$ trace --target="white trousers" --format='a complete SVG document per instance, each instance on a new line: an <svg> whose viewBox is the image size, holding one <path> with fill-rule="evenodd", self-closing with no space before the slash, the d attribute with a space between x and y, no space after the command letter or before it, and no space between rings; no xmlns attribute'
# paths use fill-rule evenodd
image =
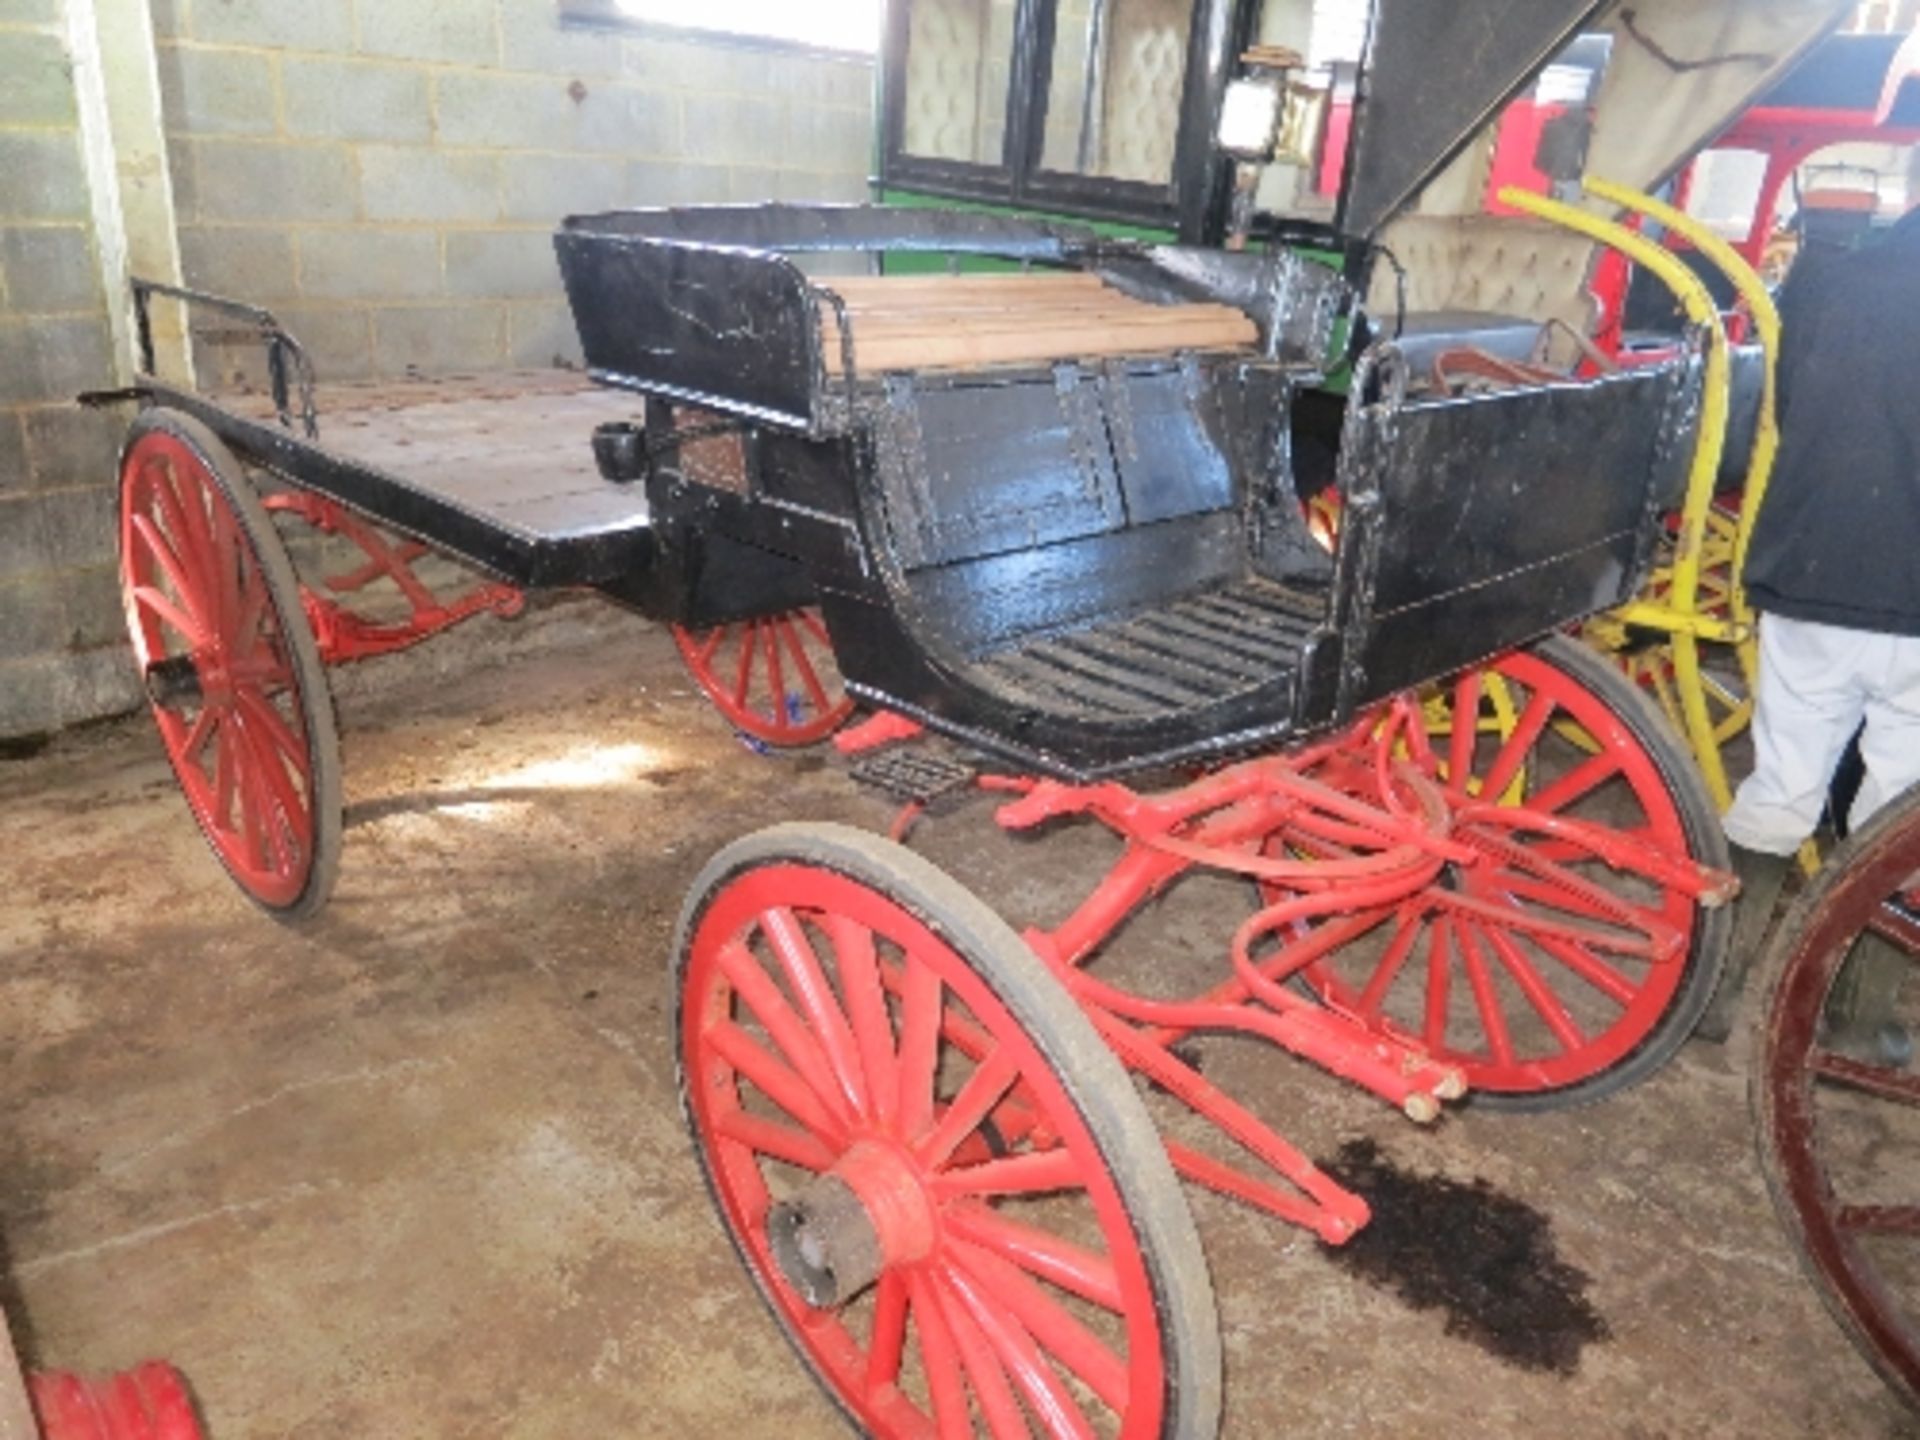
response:
<svg viewBox="0 0 1920 1440"><path fill-rule="evenodd" d="M1818 825L1833 774L1850 738L1865 720L1862 751L1867 773L1848 817L1854 829L1920 778L1920 639L1824 625L1768 614L1759 623L1760 662L1753 733L1756 767L1738 791L1722 823L1730 842L1748 849L1782 856L1793 853Z"/></svg>

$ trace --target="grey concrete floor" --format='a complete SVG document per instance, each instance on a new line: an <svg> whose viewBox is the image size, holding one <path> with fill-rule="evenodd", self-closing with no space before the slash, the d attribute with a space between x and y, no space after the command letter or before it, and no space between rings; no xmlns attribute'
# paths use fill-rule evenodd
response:
<svg viewBox="0 0 1920 1440"><path fill-rule="evenodd" d="M705 858L729 839L772 820L815 816L882 828L890 811L819 756L768 759L747 752L690 688L664 632L607 608L568 607L505 626L493 621L342 677L350 825L340 886L330 911L303 930L277 928L235 895L201 844L145 720L107 725L0 768L0 1292L34 1365L105 1370L164 1354L192 1376L215 1438L830 1436L845 1433L763 1313L707 1205L673 1104L664 959L682 893ZM1223 1044L1207 1069L1317 1156L1364 1135L1410 1169L1484 1180L1550 1217L1560 1258L1584 1271L1608 1331L1569 1376L1516 1369L1331 1264L1303 1234L1204 1194L1193 1195L1224 1322L1230 1436L1870 1437L1917 1433L1828 1321L1777 1230L1753 1161L1738 1059L1696 1046L1640 1090L1581 1112L1523 1119L1467 1110L1427 1132L1283 1054ZM997 835L982 808L930 824L920 846L1019 918L1041 918L1073 900L1106 852L1091 834L1027 844ZM1219 948L1183 945L1164 962L1196 983L1225 964Z"/></svg>

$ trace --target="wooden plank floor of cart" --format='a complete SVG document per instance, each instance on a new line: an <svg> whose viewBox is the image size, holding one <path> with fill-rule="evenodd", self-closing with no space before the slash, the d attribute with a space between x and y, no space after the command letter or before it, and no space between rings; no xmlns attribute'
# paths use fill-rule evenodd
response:
<svg viewBox="0 0 1920 1440"><path fill-rule="evenodd" d="M540 557L526 561L554 567L552 583L588 583L615 577L618 564L632 560L623 542L647 530L645 487L609 483L597 470L590 439L597 424L641 418L641 397L597 385L580 372L551 369L464 376L324 384L316 391L321 450L421 498L424 524L436 516L467 521L468 532L499 531L501 554L474 554L467 544L452 547L524 583L541 577L512 574L502 557ZM272 421L272 406L265 396L220 397L226 408L251 420Z"/></svg>

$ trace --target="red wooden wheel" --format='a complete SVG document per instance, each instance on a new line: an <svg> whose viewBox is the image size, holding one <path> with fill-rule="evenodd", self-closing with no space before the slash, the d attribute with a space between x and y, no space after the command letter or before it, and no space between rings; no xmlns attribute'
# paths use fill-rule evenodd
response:
<svg viewBox="0 0 1920 1440"><path fill-rule="evenodd" d="M263 908L289 918L314 912L325 902L337 867L341 831L338 745L324 671L301 605L296 577L268 517L230 452L204 425L177 412L154 408L136 420L123 453L120 483L120 556L123 600L134 650L162 739L190 807L217 856L238 885Z"/></svg>
<svg viewBox="0 0 1920 1440"><path fill-rule="evenodd" d="M29 1385L43 1440L201 1440L202 1433L191 1398L177 1371L164 1363L151 1362L104 1380L92 1380L62 1373L35 1375Z"/></svg>
<svg viewBox="0 0 1920 1440"><path fill-rule="evenodd" d="M896 845L845 827L784 825L732 844L703 871L683 913L676 947L677 1031L683 1105L709 1187L736 1248L787 1336L828 1393L864 1432L886 1437L1028 1436L1029 1420L1045 1436L1209 1437L1217 1433L1221 1360L1210 1283L1185 1202L1150 1120L1123 1069L1055 979L997 915L936 867Z"/></svg>
<svg viewBox="0 0 1920 1440"><path fill-rule="evenodd" d="M1920 1142L1920 1078L1912 1070L1863 1061L1830 1049L1825 1021L1830 997L1850 959L1900 967L1920 960L1920 792L1914 792L1845 841L1776 930L1764 964L1770 977L1749 1079L1760 1157L1776 1211L1823 1300L1862 1354L1910 1406L1920 1406L1920 1207L1900 1185L1912 1168L1899 1160ZM1899 1018L1915 1029L1910 1001Z"/></svg>
<svg viewBox="0 0 1920 1440"><path fill-rule="evenodd" d="M1624 843L1724 870L1728 860L1716 816L1685 750L1644 696L1600 657L1562 636L1464 675L1429 697L1405 743L1410 758L1443 782L1457 817L1453 833L1481 854L1477 863L1446 867L1436 883L1385 917L1371 944L1353 944L1306 969L1304 979L1323 1000L1461 1067L1484 1104L1539 1110L1594 1099L1639 1080L1665 1062L1690 1033L1719 973L1727 937L1727 911L1702 909L1689 894L1619 866L1606 850ZM1516 809L1545 822L1515 824Z"/></svg>
<svg viewBox="0 0 1920 1440"><path fill-rule="evenodd" d="M807 608L725 624L699 632L676 624L674 638L696 682L733 725L744 733L771 746L784 748L810 745L828 737L844 723L854 706L841 685L828 633L816 610Z"/></svg>

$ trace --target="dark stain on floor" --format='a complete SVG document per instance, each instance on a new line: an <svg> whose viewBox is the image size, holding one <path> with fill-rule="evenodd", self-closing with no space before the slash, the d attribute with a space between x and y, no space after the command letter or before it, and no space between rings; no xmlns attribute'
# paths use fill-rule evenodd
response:
<svg viewBox="0 0 1920 1440"><path fill-rule="evenodd" d="M1548 1217L1478 1178L1470 1182L1411 1171L1383 1156L1373 1140L1350 1140L1323 1168L1341 1183L1364 1196L1372 1207L1373 1221L1345 1246L1322 1248L1333 1262L1371 1285L1391 1292L1415 1310L1443 1310L1446 1333L1470 1342L1504 1362L1525 1370L1573 1375L1586 1345L1610 1338L1608 1325L1586 1296L1591 1277L1557 1256Z"/></svg>

